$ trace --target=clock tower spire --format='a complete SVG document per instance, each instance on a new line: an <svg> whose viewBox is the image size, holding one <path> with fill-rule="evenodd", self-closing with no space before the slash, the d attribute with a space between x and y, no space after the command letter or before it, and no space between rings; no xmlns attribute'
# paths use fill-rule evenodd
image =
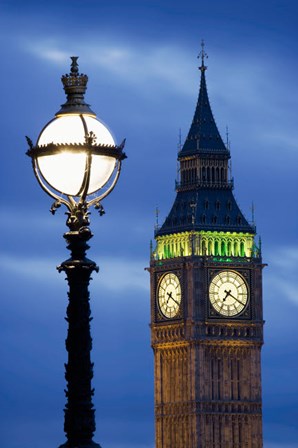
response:
<svg viewBox="0 0 298 448"><path fill-rule="evenodd" d="M199 95L190 129L184 144L178 154L180 177L176 183L176 197L169 213L162 226L155 231L156 248L152 250L150 267L151 283L151 332L155 366L155 408L156 448L262 448L261 384L260 356L263 339L262 294L262 263L260 250L255 243L256 228L243 215L233 195L233 180L229 175L230 152L222 140L213 116L207 92L205 60L207 56L202 42L200 71L201 75Z"/></svg>

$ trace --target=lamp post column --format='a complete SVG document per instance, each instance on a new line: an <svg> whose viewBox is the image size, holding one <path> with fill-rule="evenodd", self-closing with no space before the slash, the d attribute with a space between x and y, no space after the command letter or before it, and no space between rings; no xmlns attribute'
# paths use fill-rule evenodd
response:
<svg viewBox="0 0 298 448"><path fill-rule="evenodd" d="M64 235L71 256L58 267L59 272L65 272L69 286L67 314L68 330L66 345L68 360L65 366L65 377L67 382L64 427L67 440L59 448L101 448L92 440L95 430L95 412L92 399L94 393L91 383L93 376L93 364L91 360L92 339L90 332L91 315L88 288L92 272L98 270L97 264L86 257L86 252L89 247L87 243L92 237L88 216L90 207L96 208L101 216L105 213L101 202L114 188L120 175L122 161L127 157L123 151L125 140L118 146L109 130L96 116L84 99L88 78L86 74L80 74L77 61L78 57L72 56L70 73L62 76L62 81L67 99L55 116L42 130L35 145L30 138L26 136L29 147L27 155L31 157L34 173L39 184L46 193L55 200L51 208L53 215L61 205L66 205L68 218L66 223L69 229Z"/></svg>
<svg viewBox="0 0 298 448"><path fill-rule="evenodd" d="M84 210L80 210L75 213L70 214L67 223L70 230L63 235L68 244L68 248L71 252L71 257L58 266L58 270L66 273L69 286L68 296L69 300L67 311L68 332L66 342L66 349L68 353L68 361L65 365L65 377L67 384L66 394L67 402L65 408L64 430L68 440L59 448L100 448L100 446L92 440L96 427L95 420L95 412L92 401L93 391L91 383L93 376L93 365L91 358L92 341L90 330L91 313L88 288L92 272L99 270L94 262L86 258L86 252L89 247L87 243L92 237L87 216Z"/></svg>

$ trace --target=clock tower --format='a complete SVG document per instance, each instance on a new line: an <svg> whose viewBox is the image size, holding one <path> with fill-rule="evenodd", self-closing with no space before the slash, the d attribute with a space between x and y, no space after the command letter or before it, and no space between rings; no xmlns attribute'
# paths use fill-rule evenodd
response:
<svg viewBox="0 0 298 448"><path fill-rule="evenodd" d="M243 215L233 195L233 182L229 170L230 151L221 138L214 120L207 93L204 44L202 44L200 73L201 77L199 95L192 123L187 137L178 155L180 177L176 184L176 197L171 210L162 226L156 229L155 235L156 245L151 254L150 272L151 282L151 338L154 355L156 448L262 448L261 349L263 342L262 286L262 269L261 248L255 244L256 229Z"/></svg>

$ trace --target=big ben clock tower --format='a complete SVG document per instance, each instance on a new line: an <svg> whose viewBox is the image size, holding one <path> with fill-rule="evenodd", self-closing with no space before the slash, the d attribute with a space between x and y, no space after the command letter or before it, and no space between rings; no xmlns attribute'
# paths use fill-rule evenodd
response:
<svg viewBox="0 0 298 448"><path fill-rule="evenodd" d="M206 78L205 51L202 43L201 60L201 78L199 95L193 120L186 140L178 155L180 178L176 186L177 195L171 210L162 226L155 231L156 247L152 250L150 267L151 285L151 333L155 367L155 410L156 448L259 448L263 446L262 437L261 365L260 358L263 339L262 290L262 263L260 249L255 243L255 227L248 222L239 208L233 195L233 181L229 176L230 151L221 138L214 120L207 93Z"/></svg>

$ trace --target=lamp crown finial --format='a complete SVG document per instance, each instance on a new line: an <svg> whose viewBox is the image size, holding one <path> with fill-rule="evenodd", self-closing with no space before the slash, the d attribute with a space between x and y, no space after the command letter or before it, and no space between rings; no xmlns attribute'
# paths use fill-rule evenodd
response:
<svg viewBox="0 0 298 448"><path fill-rule="evenodd" d="M71 67L71 74L73 75L77 75L78 73L78 62L77 64L78 57L76 56L72 56L71 59L72 60Z"/></svg>
<svg viewBox="0 0 298 448"><path fill-rule="evenodd" d="M90 109L89 105L85 103L84 95L87 89L88 77L86 74L79 73L78 58L77 56L71 56L71 62L70 73L62 76L61 79L65 92L67 96L67 100L65 104L63 104L57 115L73 113L87 113L95 116L94 112Z"/></svg>
<svg viewBox="0 0 298 448"><path fill-rule="evenodd" d="M71 58L72 62L71 64L70 73L68 74L63 75L61 79L65 90L66 94L70 94L75 92L77 90L81 91L78 93L84 94L87 88L88 76L84 74L79 74L78 57L76 56L72 56Z"/></svg>

